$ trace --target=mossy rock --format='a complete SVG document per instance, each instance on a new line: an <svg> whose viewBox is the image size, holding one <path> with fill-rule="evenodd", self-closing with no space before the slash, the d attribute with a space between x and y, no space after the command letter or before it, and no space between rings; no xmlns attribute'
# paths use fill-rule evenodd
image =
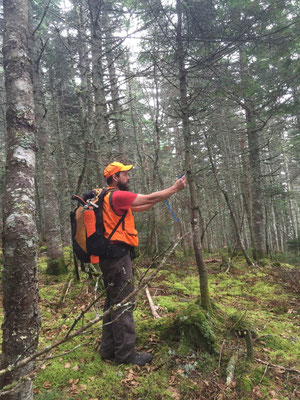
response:
<svg viewBox="0 0 300 400"><path fill-rule="evenodd" d="M179 345L178 351L185 353L191 350L197 351L198 350L202 350L212 354L216 352L217 345L216 344L217 340L212 328L212 325L205 312L198 304L191 304L177 315L167 331L167 337L173 341L177 342Z"/></svg>
<svg viewBox="0 0 300 400"><path fill-rule="evenodd" d="M52 259L48 259L47 262L47 268L45 272L46 274L51 275L60 275L65 274L69 271L68 270L63 257L62 258Z"/></svg>

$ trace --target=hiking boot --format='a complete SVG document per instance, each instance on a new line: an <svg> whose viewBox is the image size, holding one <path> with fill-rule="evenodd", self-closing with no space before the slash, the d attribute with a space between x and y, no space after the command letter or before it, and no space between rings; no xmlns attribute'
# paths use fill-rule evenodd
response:
<svg viewBox="0 0 300 400"><path fill-rule="evenodd" d="M134 364L140 366L142 366L146 364L151 362L153 358L152 354L145 352L139 352L141 353L134 351L130 358L125 361L123 361L119 362L122 363L129 364L127 363Z"/></svg>
<svg viewBox="0 0 300 400"><path fill-rule="evenodd" d="M101 359L104 361L113 361L115 358L114 354L112 354L104 355L100 354Z"/></svg>

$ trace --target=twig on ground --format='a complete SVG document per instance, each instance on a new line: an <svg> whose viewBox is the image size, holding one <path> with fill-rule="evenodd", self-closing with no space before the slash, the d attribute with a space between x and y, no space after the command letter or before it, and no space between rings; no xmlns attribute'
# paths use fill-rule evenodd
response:
<svg viewBox="0 0 300 400"><path fill-rule="evenodd" d="M300 375L300 371L296 369L283 367L283 366L273 364L269 362L267 362L257 358L255 358L255 362L256 361L260 363L268 366L269 367L281 369L287 372L295 373Z"/></svg>
<svg viewBox="0 0 300 400"><path fill-rule="evenodd" d="M152 314L154 318L154 319L158 319L162 317L157 313L156 308L154 304L153 300L149 291L148 286L147 287L146 285L145 290L150 307Z"/></svg>
<svg viewBox="0 0 300 400"><path fill-rule="evenodd" d="M60 298L58 302L58 306L61 306L64 302L65 300L72 283L72 274L69 274L67 280L65 282Z"/></svg>
<svg viewBox="0 0 300 400"><path fill-rule="evenodd" d="M265 376L269 365L267 364L265 368L264 372L260 380L259 384L261 384Z"/></svg>

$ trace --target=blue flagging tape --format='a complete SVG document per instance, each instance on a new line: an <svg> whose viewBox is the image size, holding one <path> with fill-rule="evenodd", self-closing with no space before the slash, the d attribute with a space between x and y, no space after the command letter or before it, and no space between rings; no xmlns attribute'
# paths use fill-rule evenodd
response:
<svg viewBox="0 0 300 400"><path fill-rule="evenodd" d="M178 220L174 213L173 212L171 208L168 200L165 200L166 203L168 208L172 215L175 221L178 222ZM183 173L178 179L182 178L185 174Z"/></svg>
<svg viewBox="0 0 300 400"><path fill-rule="evenodd" d="M177 218L173 212L168 201L169 200L165 200L166 203L175 221L178 222L178 219Z"/></svg>

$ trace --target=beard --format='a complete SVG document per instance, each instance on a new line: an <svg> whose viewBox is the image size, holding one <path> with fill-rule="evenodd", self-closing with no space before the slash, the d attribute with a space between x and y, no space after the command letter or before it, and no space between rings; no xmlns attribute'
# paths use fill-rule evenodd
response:
<svg viewBox="0 0 300 400"><path fill-rule="evenodd" d="M124 183L119 182L118 181L117 186L119 189L119 190L124 191L129 191L129 187L128 183L124 184Z"/></svg>

